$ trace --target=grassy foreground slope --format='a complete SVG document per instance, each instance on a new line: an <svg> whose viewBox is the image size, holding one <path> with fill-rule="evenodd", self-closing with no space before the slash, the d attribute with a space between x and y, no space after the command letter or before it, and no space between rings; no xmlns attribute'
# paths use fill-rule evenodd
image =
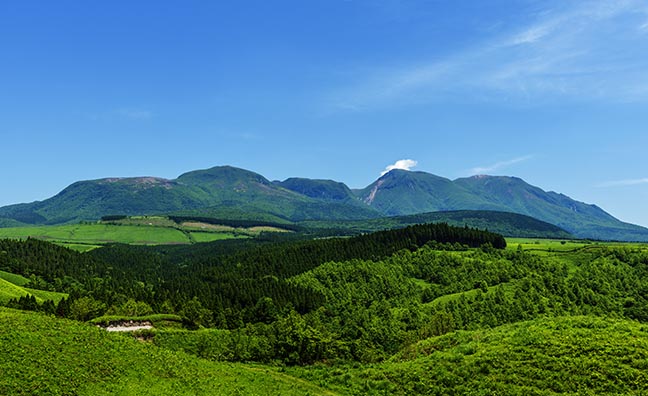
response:
<svg viewBox="0 0 648 396"><path fill-rule="evenodd" d="M407 348L385 363L361 366L339 367L314 366L303 368L290 368L288 372L352 395L547 395L568 394L591 395L617 395L644 394L648 388L648 327L637 322L584 316L572 317L544 318L502 326L492 329L469 331L459 331L427 339Z"/></svg>
<svg viewBox="0 0 648 396"><path fill-rule="evenodd" d="M305 381L287 376L265 368L209 362L180 353L161 349L121 335L112 334L91 326L72 321L56 319L39 314L0 308L0 377L0 395L226 395L329 395L333 393L321 389Z"/></svg>

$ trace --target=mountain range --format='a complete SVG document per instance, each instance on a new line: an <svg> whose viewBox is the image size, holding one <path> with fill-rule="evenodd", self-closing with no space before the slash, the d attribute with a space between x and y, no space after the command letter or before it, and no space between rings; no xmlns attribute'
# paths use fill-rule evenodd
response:
<svg viewBox="0 0 648 396"><path fill-rule="evenodd" d="M516 177L494 176L476 176L452 180L424 172L399 170L390 171L364 189L353 190L337 181L300 178L290 178L283 181L270 181L257 173L229 166L220 166L207 169L188 172L173 180L154 177L110 178L76 182L51 198L36 202L0 207L0 226L11 226L45 224L59 224L84 220L96 220L105 215L131 215L185 213L196 213L218 217L285 222L297 222L311 220L361 220L444 211L471 210L509 212L526 215L557 226L580 238L632 241L648 241L648 229L618 220L597 206L579 202L559 193L547 192Z"/></svg>

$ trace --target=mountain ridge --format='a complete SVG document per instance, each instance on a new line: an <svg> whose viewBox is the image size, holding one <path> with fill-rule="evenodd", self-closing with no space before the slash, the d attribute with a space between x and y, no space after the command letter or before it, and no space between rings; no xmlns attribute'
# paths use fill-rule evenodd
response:
<svg viewBox="0 0 648 396"><path fill-rule="evenodd" d="M159 214L197 211L210 212L239 212L244 216L268 216L293 222L317 220L362 220L392 216L412 215L431 212L465 210L512 212L532 217L560 227L580 238L634 241L648 241L648 229L620 221L596 205L576 201L563 194L551 191L547 192L517 177L480 175L452 180L426 172L417 171L391 170L363 189L350 189L346 184L332 180L299 178L289 178L283 181L271 181L258 173L230 166L217 166L211 168L186 172L174 179L168 179L150 176L138 177L107 178L74 182L53 197L46 200L0 207L0 225L35 224L57 224L85 220L95 220L105 215L121 214L126 215Z"/></svg>

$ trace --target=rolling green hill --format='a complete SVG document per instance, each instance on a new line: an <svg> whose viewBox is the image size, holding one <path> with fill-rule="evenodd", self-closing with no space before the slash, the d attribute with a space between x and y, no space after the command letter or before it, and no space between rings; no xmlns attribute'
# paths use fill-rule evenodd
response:
<svg viewBox="0 0 648 396"><path fill-rule="evenodd" d="M65 394L64 383L72 394L207 394L214 388L222 394L291 394L277 379L283 377L294 392L376 395L445 394L637 394L647 387L648 349L648 299L645 284L648 274L647 245L555 240L514 240L518 245L507 249L502 236L473 229L442 224L415 226L351 237L292 240L224 249L216 244L183 247L186 251L173 253L174 248L115 244L81 254L34 238L23 241L0 240L0 268L11 273L0 275L24 286L25 279L71 295L50 313L83 321L146 318L164 325L135 335L149 342L141 344L125 336L112 336L90 327L34 314L17 317L17 311L0 310L0 351L7 359L0 360L0 394ZM250 379L248 366L236 362L279 365L282 375L264 366L254 366L271 377Z"/></svg>
<svg viewBox="0 0 648 396"><path fill-rule="evenodd" d="M632 321L578 316L573 317L543 318L484 330L460 331L424 340L407 348L384 363L362 366L290 368L288 372L312 381L326 382L330 388L351 395L554 395L562 394L607 395L643 394L648 387L648 330L645 325Z"/></svg>
<svg viewBox="0 0 648 396"><path fill-rule="evenodd" d="M34 289L23 287L29 283L29 279L18 275L3 271L0 271L0 305L6 304L8 301L13 299L17 300L21 297L30 296L34 296L36 302L40 304L47 300L51 300L56 304L63 298L67 298L67 294Z"/></svg>
<svg viewBox="0 0 648 396"><path fill-rule="evenodd" d="M0 308L0 357L0 394L7 395L132 395L331 395L336 393L324 390L306 381L295 378L265 367L209 362L178 352L160 349L132 338L110 333L93 326L67 320L56 319L40 314Z"/></svg>

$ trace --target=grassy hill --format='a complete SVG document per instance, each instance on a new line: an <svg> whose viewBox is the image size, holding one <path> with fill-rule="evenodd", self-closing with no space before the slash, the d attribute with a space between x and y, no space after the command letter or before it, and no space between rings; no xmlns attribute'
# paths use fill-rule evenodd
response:
<svg viewBox="0 0 648 396"><path fill-rule="evenodd" d="M327 392L310 387L312 383L342 394L374 395L447 394L549 394L637 394L648 387L648 330L639 322L648 322L648 300L644 281L648 278L648 250L646 245L580 241L516 239L506 250L501 236L445 225L425 225L353 237L287 241L224 252L203 250L204 246L171 259L161 247L113 245L81 254L39 240L15 241L0 240L0 267L16 274L40 277L45 285L82 293L59 313L83 321L104 315L99 322L143 316L165 324L141 335L153 344L141 344L122 336L108 336L90 327L36 315L25 315L14 325L16 311L0 310L0 322L10 324L0 329L0 353L11 358L1 363L0 394L66 394L61 384L71 387L69 394L209 394L208 389L217 389L222 394L291 394L275 383L258 378L250 385L250 366L232 363L280 364L290 378L262 366L255 366L274 379L280 376L302 394ZM0 275L24 286L26 278L4 273ZM184 353L221 362L212 364ZM54 365L51 373L38 368ZM18 349L16 360L7 351ZM294 381L296 375L307 383ZM161 225L171 219L158 219Z"/></svg>
<svg viewBox="0 0 648 396"><path fill-rule="evenodd" d="M324 390L306 381L294 378L265 367L208 362L182 353L164 350L122 335L111 334L93 326L71 321L52 318L44 315L0 308L0 357L0 394L7 395L139 395L331 395L335 393Z"/></svg>
<svg viewBox="0 0 648 396"><path fill-rule="evenodd" d="M0 271L0 305L5 304L12 299L19 299L20 297L33 295L38 303L42 303L47 300L52 300L56 305L62 298L66 298L67 294L28 288L23 286L29 283L29 279L18 275L3 271Z"/></svg>
<svg viewBox="0 0 648 396"><path fill-rule="evenodd" d="M640 323L624 320L578 316L572 317L544 318L502 326L492 329L469 331L459 331L427 339L407 348L384 363L361 366L290 368L288 372L314 382L324 383L332 389L352 395L410 395L414 394L441 395L553 395L561 394L614 395L643 394L648 387L648 328Z"/></svg>

